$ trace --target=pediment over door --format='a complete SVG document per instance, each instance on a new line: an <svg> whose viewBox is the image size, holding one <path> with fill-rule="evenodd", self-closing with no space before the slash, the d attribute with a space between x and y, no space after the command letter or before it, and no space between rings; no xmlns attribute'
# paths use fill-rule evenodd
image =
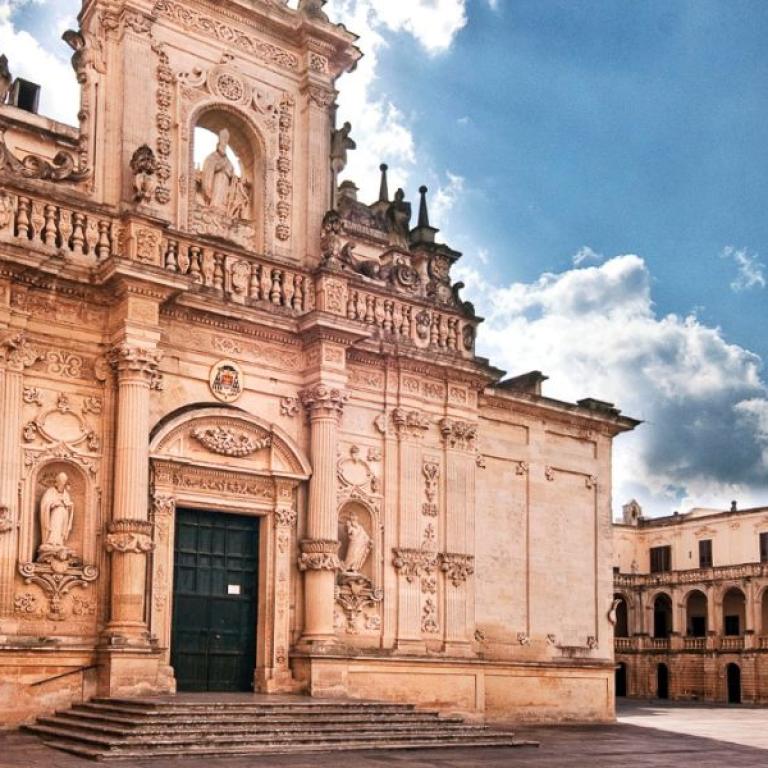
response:
<svg viewBox="0 0 768 768"><path fill-rule="evenodd" d="M202 408L197 411L187 412L165 421L153 436L150 451L153 458L198 465L219 465L227 470L305 479L311 474L309 462L292 439L278 427L239 410L226 408Z"/></svg>

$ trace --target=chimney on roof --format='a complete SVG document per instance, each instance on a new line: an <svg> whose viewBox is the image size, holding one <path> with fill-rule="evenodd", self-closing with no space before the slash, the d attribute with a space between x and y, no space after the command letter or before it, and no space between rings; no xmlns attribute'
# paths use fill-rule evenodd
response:
<svg viewBox="0 0 768 768"><path fill-rule="evenodd" d="M18 108L34 114L38 113L41 86L37 84L22 78L16 78L12 86L9 100L10 104Z"/></svg>

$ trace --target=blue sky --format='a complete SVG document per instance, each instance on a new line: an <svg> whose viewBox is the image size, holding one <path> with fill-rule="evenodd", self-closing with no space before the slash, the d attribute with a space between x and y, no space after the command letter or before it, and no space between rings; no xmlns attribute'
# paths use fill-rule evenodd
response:
<svg viewBox="0 0 768 768"><path fill-rule="evenodd" d="M768 399L762 362L768 357L766 291L768 248L767 56L768 2L758 0L330 0L327 12L358 33L366 56L356 73L342 79L340 118L351 118L358 147L347 170L367 198L376 195L378 162L391 163L391 186L403 185L413 199L421 182L429 184L433 221L448 241L466 254L459 271L486 322L480 350L513 374L536 367L551 375L547 393L569 399L591 395L608 399L648 423L616 446L615 507L634 495L653 514L696 505L768 504ZM12 69L54 83L43 106L72 122L76 109L66 63L69 51L57 40L78 0L0 0L0 47L10 52ZM42 49L54 52L59 61L44 58Z"/></svg>

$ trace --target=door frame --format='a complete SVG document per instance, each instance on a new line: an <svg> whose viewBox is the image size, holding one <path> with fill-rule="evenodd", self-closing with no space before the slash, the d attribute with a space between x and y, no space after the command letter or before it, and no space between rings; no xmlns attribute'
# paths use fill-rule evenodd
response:
<svg viewBox="0 0 768 768"><path fill-rule="evenodd" d="M237 409L208 407L186 412L165 420L153 435L150 453L151 480L150 497L155 544L148 583L149 627L162 649L166 677L173 678L173 670L170 664L176 507L260 517L257 615L254 689L263 692L295 691L297 687L289 666L291 635L291 602L300 607L301 599L291 600L298 586L296 527L299 509L305 506L305 482L311 473L307 460L287 435L276 427ZM244 458L211 451L210 457L191 436L215 429L231 429L257 440L269 439L269 445Z"/></svg>

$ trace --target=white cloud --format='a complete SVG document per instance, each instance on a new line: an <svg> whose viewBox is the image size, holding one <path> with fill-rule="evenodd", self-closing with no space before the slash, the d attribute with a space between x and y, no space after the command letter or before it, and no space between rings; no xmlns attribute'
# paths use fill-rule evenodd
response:
<svg viewBox="0 0 768 768"><path fill-rule="evenodd" d="M731 289L736 292L754 288L762 288L766 287L765 265L759 259L757 254L750 254L747 249L739 249L733 246L726 246L721 253L721 258L731 259L737 264L737 276L730 284Z"/></svg>
<svg viewBox="0 0 768 768"><path fill-rule="evenodd" d="M447 171L446 174L447 182L439 187L436 192L432 195L429 205L430 216L433 226L435 222L448 221L448 215L454 208L464 191L465 187L465 178Z"/></svg>
<svg viewBox="0 0 768 768"><path fill-rule="evenodd" d="M377 198L380 162L386 162L390 168L390 188L408 187L416 164L416 144L412 128L412 120L397 107L386 93L374 93L379 85L378 68L381 55L396 55L387 38L388 33L405 32L412 36L428 55L435 55L446 51L467 21L465 0L331 0L326 8L329 17L361 36L359 44L365 55L354 72L343 77L340 83L339 120L352 122L359 149L350 154L349 166L342 177L354 180L360 186L360 200L371 202Z"/></svg>
<svg viewBox="0 0 768 768"><path fill-rule="evenodd" d="M741 507L765 502L768 489L768 391L760 377L761 359L743 348L725 341L719 329L706 326L694 316L656 315L651 298L651 276L643 258L629 254L611 259L601 265L544 275L531 284L517 283L499 289L483 279L479 269L460 265L457 276L468 284L465 293L477 303L480 314L488 318L479 335L480 352L514 374L538 368L551 376L545 393L571 402L589 395L614 402L626 413L647 421L634 432L616 440L614 474L616 506L634 495L653 513L694 505L721 506L738 497Z"/></svg>
<svg viewBox="0 0 768 768"><path fill-rule="evenodd" d="M590 247L585 245L580 248L572 258L572 262L575 266L579 266L584 263L589 261L594 262L601 262L605 257L601 254L596 252Z"/></svg>
<svg viewBox="0 0 768 768"><path fill-rule="evenodd" d="M67 56L69 50L62 41L60 57L52 53L27 31L18 29L13 22L13 13L26 4L48 5L50 0L0 0L0 50L8 57L10 69L14 77L19 76L42 85L40 112L57 120L75 125L80 104L79 87ZM56 10L59 15L55 23L57 29L72 21L66 10L57 4ZM63 5L72 10L76 3L68 0ZM40 9L41 14L52 12Z"/></svg>

